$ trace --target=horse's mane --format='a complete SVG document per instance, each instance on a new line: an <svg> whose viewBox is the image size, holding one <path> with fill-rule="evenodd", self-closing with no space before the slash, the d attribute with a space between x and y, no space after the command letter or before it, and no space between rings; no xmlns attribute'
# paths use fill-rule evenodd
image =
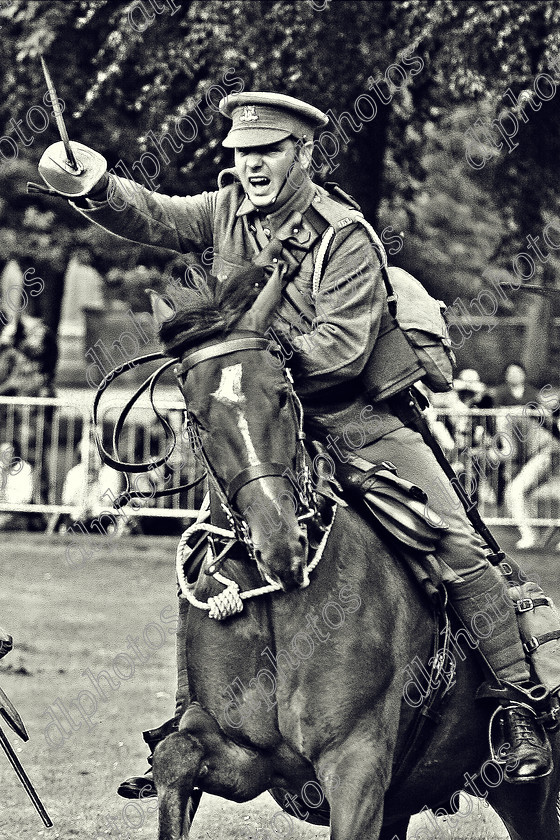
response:
<svg viewBox="0 0 560 840"><path fill-rule="evenodd" d="M262 288L263 269L251 268L224 281L220 281L211 276L196 285L184 286L173 284L166 288L166 299L172 301L175 314L159 326L159 337L165 351L170 356L179 357L188 349L203 342L216 334L226 334L232 330L239 319L250 307Z"/></svg>

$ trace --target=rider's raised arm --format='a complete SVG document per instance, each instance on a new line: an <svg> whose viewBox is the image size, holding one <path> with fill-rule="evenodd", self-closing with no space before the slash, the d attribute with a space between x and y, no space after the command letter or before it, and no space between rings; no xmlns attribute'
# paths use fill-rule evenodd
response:
<svg viewBox="0 0 560 840"><path fill-rule="evenodd" d="M70 167L66 148L62 142L53 144L44 153L39 163L39 172L51 191L69 199L71 205L85 217L116 235L133 241L182 253L203 249L213 244L213 222L218 191L185 197L161 195L147 189L135 182L107 172L105 159L95 151L77 142L68 141L76 164Z"/></svg>
<svg viewBox="0 0 560 840"><path fill-rule="evenodd" d="M183 253L203 249L212 245L214 217L218 192L205 192L192 196L168 196L153 192L132 181L110 173L105 195L100 196L101 200L94 200L88 197L70 202L83 216L113 233L126 239Z"/></svg>

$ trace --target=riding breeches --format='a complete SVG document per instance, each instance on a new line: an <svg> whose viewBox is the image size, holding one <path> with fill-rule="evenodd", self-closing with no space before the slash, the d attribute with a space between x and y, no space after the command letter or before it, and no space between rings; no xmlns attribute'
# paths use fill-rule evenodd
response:
<svg viewBox="0 0 560 840"><path fill-rule="evenodd" d="M416 484L427 493L429 506L448 526L443 532L437 553L441 566L443 578L454 605L471 637L493 671L502 679L517 683L529 680L529 671L521 641L514 609L501 574L487 560L482 540L469 521L464 508L447 477L432 452L419 433L405 426L388 433L373 443L354 453L375 465L383 461L393 462L399 476Z"/></svg>

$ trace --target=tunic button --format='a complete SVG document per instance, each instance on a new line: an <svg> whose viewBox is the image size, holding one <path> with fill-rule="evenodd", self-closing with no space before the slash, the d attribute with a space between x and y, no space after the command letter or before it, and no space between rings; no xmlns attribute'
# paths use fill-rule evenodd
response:
<svg viewBox="0 0 560 840"><path fill-rule="evenodd" d="M270 238L271 234L271 232L269 228L263 227L263 231L267 238Z"/></svg>
<svg viewBox="0 0 560 840"><path fill-rule="evenodd" d="M293 234L296 235L298 234L300 230L299 227L294 227L292 231Z"/></svg>

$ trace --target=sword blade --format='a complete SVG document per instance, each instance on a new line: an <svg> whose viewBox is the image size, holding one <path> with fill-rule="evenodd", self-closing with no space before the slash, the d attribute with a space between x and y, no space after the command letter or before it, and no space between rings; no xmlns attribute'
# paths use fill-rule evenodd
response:
<svg viewBox="0 0 560 840"><path fill-rule="evenodd" d="M30 780L2 729L0 727L0 745L3 749L22 784L46 827L52 827L53 823L34 788Z"/></svg>
<svg viewBox="0 0 560 840"><path fill-rule="evenodd" d="M24 742L30 739L22 719L16 709L3 690L0 687L0 713L8 724Z"/></svg>
<svg viewBox="0 0 560 840"><path fill-rule="evenodd" d="M77 171L80 170L70 145L70 141L63 117L55 87L42 54L40 58L45 79L50 97L56 124L67 155L67 162L69 166Z"/></svg>

